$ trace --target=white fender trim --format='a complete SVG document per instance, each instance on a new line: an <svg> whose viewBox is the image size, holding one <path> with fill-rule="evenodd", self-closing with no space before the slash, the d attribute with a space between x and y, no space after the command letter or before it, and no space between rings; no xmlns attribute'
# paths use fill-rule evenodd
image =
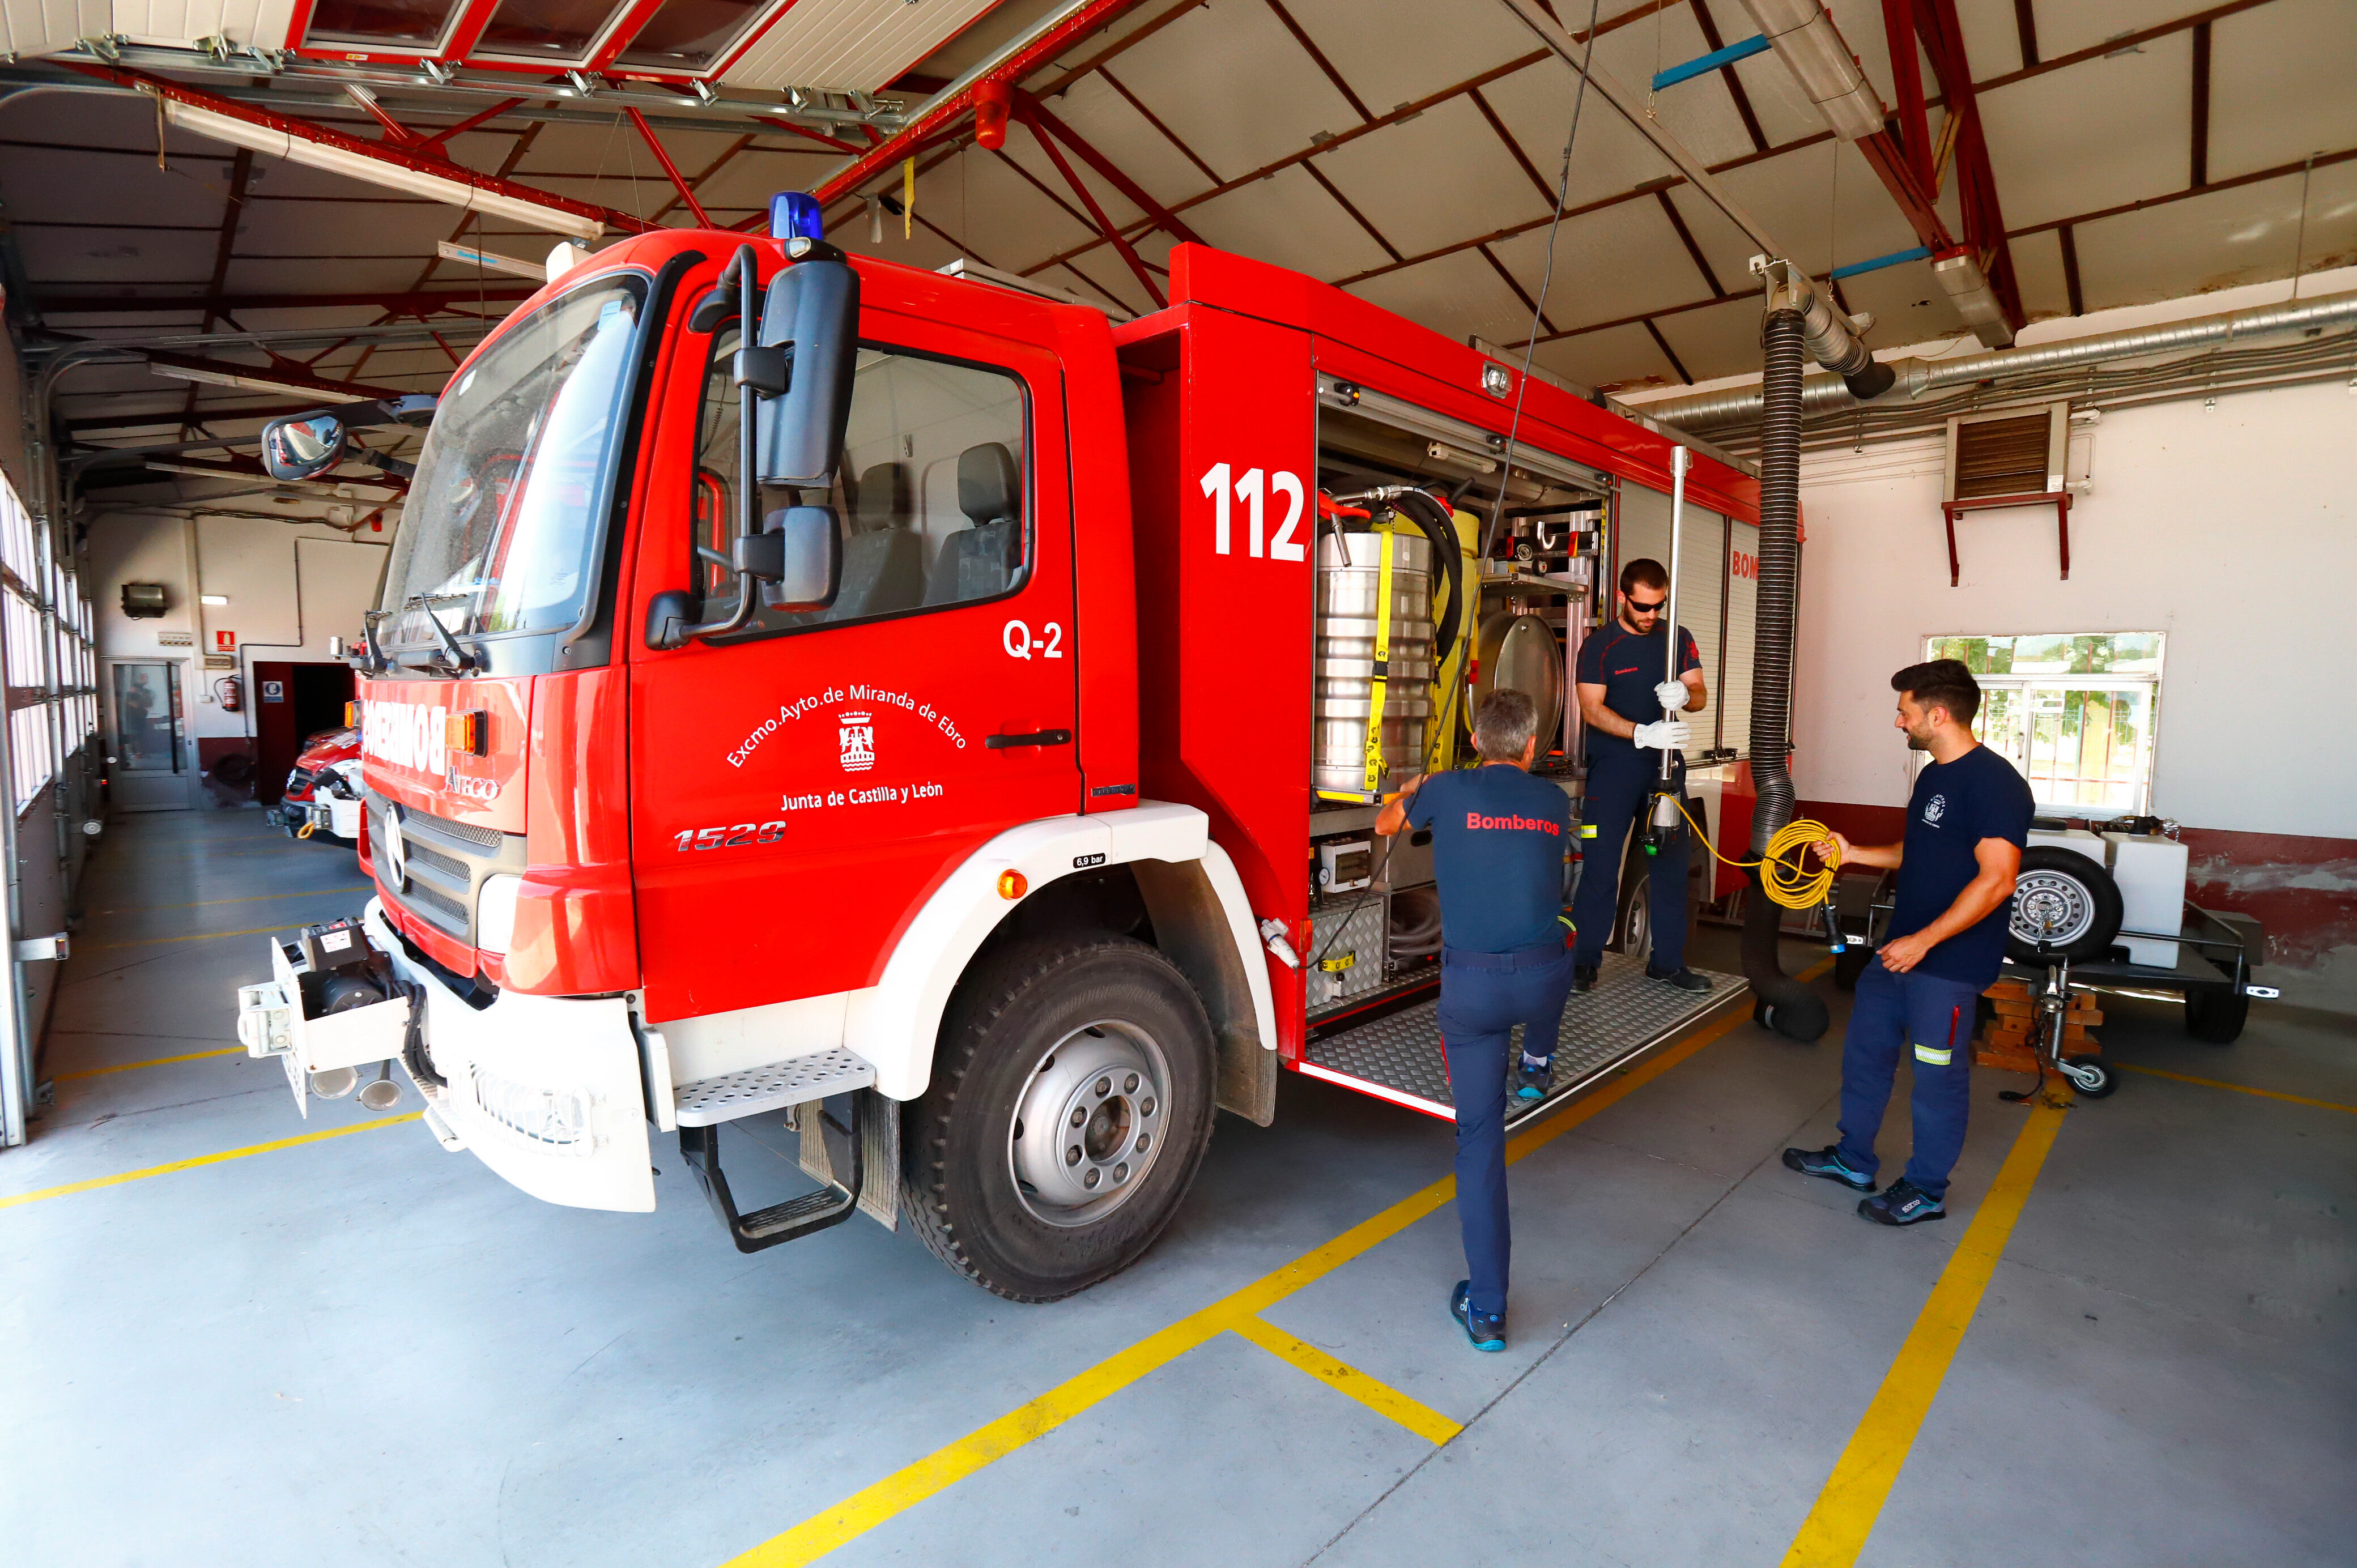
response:
<svg viewBox="0 0 2357 1568"><path fill-rule="evenodd" d="M1033 890L1081 869L1146 860L1200 864L1223 908L1251 988L1261 1044L1274 1049L1276 1038L1273 995L1245 892L1227 854L1209 839L1209 818L1197 808L1173 803L1143 801L1130 811L1042 819L1006 831L978 850L945 879L903 931L876 986L850 993L844 1044L877 1069L876 1089L896 1101L914 1099L927 1089L939 1028L952 991L981 945L1017 904L1000 897L996 886L1003 871L1017 870Z"/></svg>

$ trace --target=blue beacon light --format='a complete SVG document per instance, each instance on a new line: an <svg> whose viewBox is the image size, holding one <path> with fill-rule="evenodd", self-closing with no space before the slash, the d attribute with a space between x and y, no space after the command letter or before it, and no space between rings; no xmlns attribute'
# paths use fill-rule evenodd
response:
<svg viewBox="0 0 2357 1568"><path fill-rule="evenodd" d="M816 199L806 192L790 191L773 195L770 207L770 230L772 237L779 240L803 239L817 241L823 238L824 228L822 211Z"/></svg>

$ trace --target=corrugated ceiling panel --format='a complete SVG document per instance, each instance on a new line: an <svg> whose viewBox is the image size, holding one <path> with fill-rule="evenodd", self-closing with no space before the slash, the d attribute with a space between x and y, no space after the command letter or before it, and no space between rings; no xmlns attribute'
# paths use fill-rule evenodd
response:
<svg viewBox="0 0 2357 1568"><path fill-rule="evenodd" d="M2212 181L2301 159L2310 151L2345 148L2357 144L2357 6L2345 0L2276 0L2266 6L2221 19L2213 25L2212 108L2208 173Z"/></svg>
<svg viewBox="0 0 2357 1568"><path fill-rule="evenodd" d="M798 86L833 91L878 91L994 5L996 0L931 0L918 5L904 0L800 0L765 32L721 80L733 86L766 88Z"/></svg>
<svg viewBox="0 0 2357 1568"><path fill-rule="evenodd" d="M1674 172L1668 161L1616 113L1591 93L1581 113L1566 205L1575 208L1629 189ZM1501 78L1482 90L1547 183L1561 177L1562 151L1570 125L1577 79L1569 70L1550 60Z"/></svg>
<svg viewBox="0 0 2357 1568"><path fill-rule="evenodd" d="M1144 190L1167 205L1202 191L1215 182L1098 74L1082 79L1050 105L1051 111L1076 134L1107 156ZM1028 140L1028 132L1010 132Z"/></svg>
<svg viewBox="0 0 2357 1568"><path fill-rule="evenodd" d="M1475 252L1466 252L1353 285L1351 294L1414 320L1458 343L1475 334L1491 340L1518 339L1526 334L1529 317L1503 282Z"/></svg>
<svg viewBox="0 0 2357 1568"><path fill-rule="evenodd" d="M1709 292L1655 199L1651 197L1565 220L1556 233L1555 271L1545 304L1548 317L1561 329L1606 321L1687 302ZM1546 229L1541 228L1493 245L1494 252L1534 298L1545 274Z"/></svg>
<svg viewBox="0 0 2357 1568"><path fill-rule="evenodd" d="M2075 231L2086 304L2090 310L2183 295L2190 287L2206 290L2289 276L2299 235L2299 175L2276 178L2078 226ZM2357 165L2341 164L2314 171L2304 243L2307 271L2337 257L2343 264L2357 252ZM2207 275L2189 281L2187 258L2198 258Z"/></svg>
<svg viewBox="0 0 2357 1568"><path fill-rule="evenodd" d="M2041 57L2048 59L2083 49L2130 32L2174 19L2199 7L2181 5L2176 0L2068 0L2068 4L2048 4L2036 6L2038 41ZM1989 59L1975 59L1975 75L1982 78L2010 69L2018 51L1995 51ZM1967 32L1967 48L1975 48L1978 40Z"/></svg>
<svg viewBox="0 0 2357 1568"><path fill-rule="evenodd" d="M1672 371L1642 325L1633 324L1540 346L1533 360L1540 367L1593 388L1645 378L1667 381L1675 381Z"/></svg>
<svg viewBox="0 0 2357 1568"><path fill-rule="evenodd" d="M1293 167L1190 209L1183 216L1209 244L1329 280L1386 263L1390 259L1303 169Z"/></svg>
<svg viewBox="0 0 2357 1568"><path fill-rule="evenodd" d="M2007 223L2015 228L2185 188L2190 179L2191 48L2190 35L2182 32L2147 43L2135 52L2090 61L1981 94L1979 105Z"/></svg>
<svg viewBox="0 0 2357 1568"><path fill-rule="evenodd" d="M1205 161L1232 179L1310 145L1313 134L1342 132L1362 123L1268 10L1260 5L1198 8L1123 56L1117 67L1125 84Z"/></svg>
<svg viewBox="0 0 2357 1568"><path fill-rule="evenodd" d="M1492 3L1450 6L1445 26L1437 26L1429 0L1289 0L1287 9L1360 98L1379 116L1400 103L1426 97L1544 46L1504 5Z"/></svg>
<svg viewBox="0 0 2357 1568"><path fill-rule="evenodd" d="M1467 98L1438 104L1418 117L1357 139L1316 160L1323 171L1387 240L1405 255L1415 255L1461 240L1548 214L1550 202L1530 181Z"/></svg>

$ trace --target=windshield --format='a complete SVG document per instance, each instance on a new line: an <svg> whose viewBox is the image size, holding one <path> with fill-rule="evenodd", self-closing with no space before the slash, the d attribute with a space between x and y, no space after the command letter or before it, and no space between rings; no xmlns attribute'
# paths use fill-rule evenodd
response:
<svg viewBox="0 0 2357 1568"><path fill-rule="evenodd" d="M579 621L594 576L597 521L608 492L609 459L631 382L635 330L645 294L644 280L625 274L579 288L507 329L443 396L411 488L381 607L393 613L381 637L388 648L431 647L440 639L414 602L421 600L450 632L465 636L566 629Z"/></svg>

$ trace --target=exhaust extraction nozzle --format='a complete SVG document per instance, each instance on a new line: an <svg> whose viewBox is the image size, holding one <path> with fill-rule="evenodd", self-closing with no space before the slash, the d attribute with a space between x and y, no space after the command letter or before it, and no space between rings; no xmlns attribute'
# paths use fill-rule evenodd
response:
<svg viewBox="0 0 2357 1568"><path fill-rule="evenodd" d="M1757 255L1750 263L1752 272L1767 280L1770 291L1769 311L1789 310L1798 315L1803 348L1815 363L1840 375L1853 397L1863 403L1879 396L1896 385L1897 372L1874 358L1861 336L1872 318L1851 318L1800 269L1783 260Z"/></svg>

